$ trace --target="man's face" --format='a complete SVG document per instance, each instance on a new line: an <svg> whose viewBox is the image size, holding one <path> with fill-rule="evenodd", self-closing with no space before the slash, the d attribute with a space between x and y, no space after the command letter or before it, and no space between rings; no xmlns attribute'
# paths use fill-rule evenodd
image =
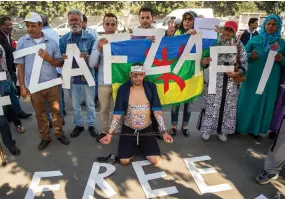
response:
<svg viewBox="0 0 286 199"><path fill-rule="evenodd" d="M13 25L11 20L6 20L2 26L0 26L0 29L6 34L11 34L13 30Z"/></svg>
<svg viewBox="0 0 286 199"><path fill-rule="evenodd" d="M141 12L139 16L139 21L142 28L150 28L153 21L153 18L150 12Z"/></svg>
<svg viewBox="0 0 286 199"><path fill-rule="evenodd" d="M115 17L105 17L103 23L103 27L105 31L106 34L114 34L116 32L118 24L117 26L117 22Z"/></svg>
<svg viewBox="0 0 286 199"><path fill-rule="evenodd" d="M83 21L82 22L82 29L86 29L87 25L87 22Z"/></svg>
<svg viewBox="0 0 286 199"><path fill-rule="evenodd" d="M37 23L31 22L26 22L27 31L31 38L39 38L40 34L41 36L42 27L42 23L35 22Z"/></svg>
<svg viewBox="0 0 286 199"><path fill-rule="evenodd" d="M131 72L130 75L131 81L133 84L133 85L137 86L141 86L143 82L145 76L145 72Z"/></svg>
<svg viewBox="0 0 286 199"><path fill-rule="evenodd" d="M68 22L70 26L70 29L72 33L79 33L82 29L82 22L80 16L77 14L70 14L68 17Z"/></svg>
<svg viewBox="0 0 286 199"><path fill-rule="evenodd" d="M258 21L255 22L251 24L250 25L251 28L256 29L257 29L258 25Z"/></svg>

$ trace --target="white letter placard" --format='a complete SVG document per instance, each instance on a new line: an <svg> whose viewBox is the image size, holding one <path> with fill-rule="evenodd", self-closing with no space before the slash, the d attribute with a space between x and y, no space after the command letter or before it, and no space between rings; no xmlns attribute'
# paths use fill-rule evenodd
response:
<svg viewBox="0 0 286 199"><path fill-rule="evenodd" d="M26 48L16 51L13 53L14 59L17 59L26 56L30 54L34 54L35 52L35 57L31 75L30 83L28 88L30 93L32 94L42 90L56 86L62 84L62 80L61 78L57 78L46 82L40 83L39 82L41 70L43 62L43 59L38 55L38 51L41 49L44 49L44 51L46 47L45 43L44 43L31 47Z"/></svg>
<svg viewBox="0 0 286 199"><path fill-rule="evenodd" d="M208 186L205 182L202 176L202 174L206 174L217 173L217 171L213 168L208 168L200 169L196 168L195 164L193 163L201 161L209 160L212 159L208 156L199 156L201 157L188 158L184 158L184 161L187 167L194 179L199 189L202 194L207 193L213 193L223 191L230 190L233 188L228 184L223 184L211 186Z"/></svg>
<svg viewBox="0 0 286 199"><path fill-rule="evenodd" d="M63 174L59 171L50 171L48 172L35 172L33 176L32 181L24 199L32 199L34 198L36 193L39 192L54 191L58 191L60 188L60 184L50 185L39 185L41 178L51 177L58 176L62 176Z"/></svg>
<svg viewBox="0 0 286 199"><path fill-rule="evenodd" d="M105 178L115 172L116 168L113 165L105 163L100 163L94 162L92 167L91 171L82 199L92 199L94 195L94 192L96 184L101 188L108 198L109 198L115 195L116 193L114 190L104 179ZM99 174L99 171L100 167L104 167L107 169L105 173L103 173Z"/></svg>
<svg viewBox="0 0 286 199"><path fill-rule="evenodd" d="M67 44L67 48L66 53L68 57L65 61L63 67L62 71L63 83L62 87L68 89L70 89L70 85L71 77L83 75L89 86L94 86L95 84L94 78L93 78L91 73L85 61L82 57L80 57L81 52L80 51L76 44ZM72 68L73 57L76 61L79 67L80 68Z"/></svg>
<svg viewBox="0 0 286 199"><path fill-rule="evenodd" d="M210 56L212 60L210 63L209 70L209 79L208 94L215 94L216 92L217 73L220 72L233 72L234 70L234 65L230 66L221 65L217 65L218 61L218 54L222 53L226 54L231 53L237 53L237 47L235 46L217 46L213 47L210 47Z"/></svg>
<svg viewBox="0 0 286 199"><path fill-rule="evenodd" d="M142 167L151 164L148 160L143 160L145 161L140 161L132 162L133 167L136 173L140 183L145 193L147 198L160 197L169 195L174 194L179 192L175 186L164 188L153 190L151 188L149 183L147 181L165 177L168 175L164 172L160 172L149 174L146 175L144 172Z"/></svg>

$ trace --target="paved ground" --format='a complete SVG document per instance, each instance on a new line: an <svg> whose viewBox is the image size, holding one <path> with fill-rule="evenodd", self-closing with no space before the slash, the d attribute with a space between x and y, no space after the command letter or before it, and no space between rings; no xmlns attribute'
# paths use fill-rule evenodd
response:
<svg viewBox="0 0 286 199"><path fill-rule="evenodd" d="M247 135L239 136L230 136L227 143L220 142L214 134L208 142L202 141L199 131L195 129L201 102L197 101L194 105L194 112L191 117L189 128L191 132L191 136L187 139L180 133L176 136L173 144L168 145L159 140L163 158L158 167L148 166L143 167L145 173L152 173L162 171L166 171L167 177L162 179L157 179L149 181L152 189L164 188L174 186L178 189L179 193L160 198L166 198L195 199L200 198L215 199L219 198L230 199L238 199L242 198L253 199L262 193L268 198L274 198L278 189L282 194L284 199L285 191L284 177L279 178L278 182L274 182L270 184L263 186L256 184L254 180L263 167L263 161L272 142L267 138L256 140ZM48 178L41 180L40 184L60 184L60 191L38 193L35 198L60 199L78 199L82 198L89 177L93 162L95 162L97 157L112 153L116 153L118 138L115 137L110 145L107 146L99 145L93 137L92 139L87 131L82 134L77 138L72 140L70 146L63 146L55 138L46 151L41 152L37 149L40 139L36 125L36 121L34 117L22 121L27 131L21 135L16 133L14 127L12 127L14 137L22 151L21 155L15 158L4 148L4 152L9 163L6 167L0 169L0 199L23 199L30 185L34 172L45 171L61 171L64 176ZM106 179L107 181L117 193L113 198L145 199L146 197L137 177L132 165L126 166L115 164L116 170L113 174ZM199 163L197 167L214 167L219 173L202 175L208 185L215 185L224 183L228 183L234 189L227 191L201 195L201 194L192 176L184 163L183 158L197 157L206 155L210 156L211 160ZM68 96L66 98L67 103L66 107L67 111L65 130L68 135L73 129L73 119L70 100ZM98 186L95 188L94 198L107 198ZM170 112L168 108L165 111L165 120L167 124L170 119ZM32 112L33 110L30 104L24 104L24 110ZM145 160L140 155L135 157L135 161ZM105 172L102 168L99 172ZM281 176L285 176L283 171ZM97 124L100 126L99 119ZM99 112L96 116L99 118Z"/></svg>

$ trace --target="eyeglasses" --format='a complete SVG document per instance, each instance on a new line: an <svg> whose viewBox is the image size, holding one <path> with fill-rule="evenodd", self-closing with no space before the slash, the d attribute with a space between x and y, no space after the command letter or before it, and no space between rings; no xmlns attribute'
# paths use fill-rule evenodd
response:
<svg viewBox="0 0 286 199"><path fill-rule="evenodd" d="M193 18L191 17L186 17L182 19L185 21L193 21Z"/></svg>

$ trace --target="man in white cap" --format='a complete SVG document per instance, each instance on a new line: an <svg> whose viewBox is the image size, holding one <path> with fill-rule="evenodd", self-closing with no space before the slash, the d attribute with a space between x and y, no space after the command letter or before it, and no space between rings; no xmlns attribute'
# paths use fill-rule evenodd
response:
<svg viewBox="0 0 286 199"><path fill-rule="evenodd" d="M164 122L162 109L155 84L144 80L145 74L143 65L137 63L131 66L130 81L120 86L118 91L111 125L106 135L100 139L100 142L104 144L109 144L113 134L123 115L124 115L124 123L122 127L118 151L118 158L122 164L128 164L134 156L135 149L137 144L145 157L153 164L156 165L160 159L160 150L155 136L146 136L146 134L154 132L151 123L151 113L153 113L158 123L160 131L165 142L169 143L173 141L172 137L167 132ZM137 136L129 136L134 134Z"/></svg>
<svg viewBox="0 0 286 199"><path fill-rule="evenodd" d="M45 35L42 31L43 24L41 16L37 13L33 12L29 12L25 19L28 35L25 36L19 39L16 50L19 50L45 43L46 47L46 50L40 49L38 54L44 61L42 65L40 76L39 83L49 81L58 77L56 67L63 67L63 62L59 47L56 42ZM70 143L69 139L64 135L60 107L60 84L47 89L31 94L31 101L36 114L37 121L42 140L39 146L38 145L39 150L44 150L51 141L49 123L46 114L46 101L48 102L52 117L54 132L57 138L62 144L67 145ZM20 93L23 98L26 98L29 94L29 87L35 56L35 54L31 54L14 60L14 63L17 64L18 70L18 75L20 87Z"/></svg>

